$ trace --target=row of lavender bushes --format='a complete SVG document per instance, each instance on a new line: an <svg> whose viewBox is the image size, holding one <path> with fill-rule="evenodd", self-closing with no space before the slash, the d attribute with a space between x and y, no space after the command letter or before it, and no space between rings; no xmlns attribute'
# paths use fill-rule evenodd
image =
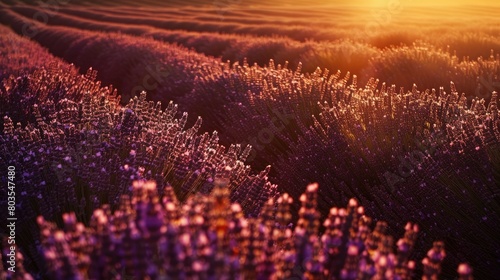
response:
<svg viewBox="0 0 500 280"><path fill-rule="evenodd" d="M65 63L60 59L51 55L47 50L40 47L37 43L25 38L19 36L10 29L9 27L1 25L0 28L0 33L3 35L0 39L0 50L2 58L2 63L0 66L0 81L3 80L11 75L18 76L26 73L30 73L46 65L51 65L55 68L56 67L65 66ZM75 68L66 69L71 72L75 73Z"/></svg>
<svg viewBox="0 0 500 280"><path fill-rule="evenodd" d="M218 175L230 180L231 198L245 207L245 213L249 216L256 216L265 202L279 193L267 178L269 167L254 176L250 166L244 164L251 146L231 145L227 148L218 143L218 133L198 133L202 120L198 119L192 127L187 127L187 113L178 116L178 106L170 102L164 110L160 103L147 102L144 93L132 99L124 106L120 105L120 98L113 87L102 87L100 82L95 81L97 73L90 69L86 75L76 75L71 65L54 65L51 69L42 68L30 73L3 79L0 91L2 103L3 129L0 135L1 149L0 165L4 168L11 165L19 171L15 182L20 186L28 187L17 194L18 204L22 206L23 217L17 223L19 235L17 239L22 248L31 271L44 271L44 262L36 246L39 235L35 220L40 214L47 219L61 223L62 214L70 211L75 213L79 221L88 223L93 210L106 203L114 210L120 196L128 191L133 179L155 179L159 184L171 183L181 202L192 193L209 193ZM46 50L28 40L34 46L25 49L32 55L45 54ZM8 55L2 58L3 62L11 62L13 49L5 49ZM7 208L7 201L3 200L0 204ZM7 189L2 189L2 196L6 196ZM22 64L12 64L20 66L12 74L21 69ZM48 62L56 59L49 56ZM2 212L5 219L8 213Z"/></svg>
<svg viewBox="0 0 500 280"><path fill-rule="evenodd" d="M454 30L443 33L439 26L443 23L442 19L434 19L432 23L414 23L411 15L397 25L380 24L379 28L366 28L367 24L376 19L359 15L359 10L351 9L340 10L327 7L319 12L317 6L310 9L286 9L268 6L265 12L260 8L246 9L239 8L224 10L223 18L211 7L193 7L181 10L177 7L158 7L138 10L127 7L100 7L92 9L70 6L58 10L64 14L106 23L111 25L116 24L134 26L140 25L166 31L176 32L180 30L196 33L208 33L216 36L220 34L236 35L235 38L242 35L249 35L254 38L268 38L270 34L292 41L303 42L309 41L324 42L333 42L340 39L350 38L358 42L362 42L381 49L402 44L410 44L415 41L423 40L443 49L449 46L457 50L460 57L465 56L477 57L486 54L492 48L497 49L500 45L498 37L500 31L498 27L489 25L487 20L466 23L453 19L447 25L454 21ZM469 13L472 19L477 18L478 11ZM428 12L423 9L415 9L414 14ZM416 25L420 28L411 32L407 30ZM485 15L494 13L486 10ZM25 8L25 6L16 6L13 8ZM336 16L336 20L332 20L332 16Z"/></svg>
<svg viewBox="0 0 500 280"><path fill-rule="evenodd" d="M53 54L73 63L82 69L92 68L100 72L99 79L105 84L112 84L120 90L124 103L141 92L137 86L147 89L153 100L161 100L165 103L174 100L192 90L192 82L201 67L210 67L219 63L216 60L178 46L165 44L149 39L137 40L137 37L115 33L93 32L63 27L54 27L43 25L19 16L7 9L2 9L1 23L10 25L13 30L22 35L27 25L32 38L45 47Z"/></svg>

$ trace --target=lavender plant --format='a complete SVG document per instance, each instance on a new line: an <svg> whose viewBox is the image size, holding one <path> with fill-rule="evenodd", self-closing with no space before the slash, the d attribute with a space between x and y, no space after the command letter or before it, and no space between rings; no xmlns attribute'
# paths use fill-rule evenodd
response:
<svg viewBox="0 0 500 280"><path fill-rule="evenodd" d="M29 122L26 126L15 124L9 116L4 117L4 128L0 136L0 165L3 169L12 164L23 173L16 183L24 187L18 198L23 212L23 219L18 221L19 239L24 246L26 256L34 259L40 269L42 263L37 257L34 241L38 240L38 231L33 222L38 215L61 223L60 217L63 212L73 211L80 222L88 223L92 210L103 204L108 204L113 208L122 194L128 193L131 181L139 179L153 179L162 184L169 182L176 186L175 191L181 200L192 193L207 193L212 189L214 178L222 174L230 180L231 198L243 205L246 215L255 216L266 201L277 194L276 186L267 181L268 167L257 175L252 175L250 166L243 164L250 151L250 146L231 145L228 149L218 143L218 132L199 134L201 118L191 128L186 128L187 112L177 119L177 106L171 103L162 111L160 103L147 102L145 93L133 99L124 107L119 106L119 98L113 89L103 88L95 80L95 71L86 76L74 77L68 73L45 71L11 80L4 95L7 99L19 92L27 96L38 96L31 112L36 122ZM0 205L5 208L7 201L1 201Z"/></svg>
<svg viewBox="0 0 500 280"><path fill-rule="evenodd" d="M287 62L283 65L277 64L271 59L267 67L251 66L244 60L243 64L236 63L232 65L228 62L223 64L218 68L203 67L201 76L195 80L195 89L179 101L190 111L197 111L205 118L210 120L209 127L220 131L224 142L237 141L251 144L255 149L250 158L259 166L274 162L289 151L289 145L295 141L312 122L311 114L319 113L318 101L331 100L331 91L337 87L336 83L340 73L329 75L329 70L322 71L318 69L312 74L302 72L302 63L294 70L289 69ZM224 113L212 109L214 104L224 104ZM241 135L248 135L244 139Z"/></svg>
<svg viewBox="0 0 500 280"><path fill-rule="evenodd" d="M294 188L290 185L314 180L331 187L321 192L319 203L321 209L325 209L329 204L342 202L353 196L357 197L370 212L395 224L402 218L415 221L433 232L433 237L440 236L446 239L453 251L460 251L486 277L493 271L500 252L495 240L498 233L494 228L500 221L498 214L499 206L498 198L500 177L498 178L500 145L497 94L493 94L491 102L487 105L484 100L475 99L469 107L464 95L459 95L453 84L449 94L442 87L439 92L432 90L420 91L415 87L410 91L397 93L395 87L377 86L377 81L373 80L363 89L358 89L355 83L335 95L337 99L330 105L321 103L322 112L300 141L293 146L291 155L276 162L277 181L287 186L292 197L297 197L301 191L299 186ZM449 261L456 264L464 259L452 255ZM430 244L430 239L422 238L422 244Z"/></svg>
<svg viewBox="0 0 500 280"><path fill-rule="evenodd" d="M313 181L329 186L321 191L318 208L325 214L331 204L345 203L349 197L356 197L377 216L397 224L403 212L405 219L419 221L427 228L433 229L436 235L449 238L449 232L454 231L452 248L463 253L476 266L482 267L479 273L488 274L500 252L494 241L497 232L491 230L499 221L498 187L500 180L498 176L499 131L497 97L494 93L489 103L476 97L469 104L465 94L460 95L452 83L450 94L443 89L421 91L415 86L408 91L384 84L380 86L378 80L371 79L364 88L358 88L356 76L349 85L350 75L329 75L327 71L318 70L312 74L302 74L300 68L294 72L271 61L269 67L263 68L246 64L222 65L221 70L207 69L198 85L205 91L194 91L182 102L196 106L191 110L204 112L206 118L218 121L218 126L230 128L221 133L233 141L251 142L255 149L253 156L257 164L273 161L276 172L271 175L297 200L302 190L301 186ZM213 104L226 104L224 116L195 104ZM474 230L479 225L482 229L482 245L476 246ZM421 240L421 247L431 245L429 236ZM453 256L449 261L456 264L464 260ZM237 92L247 92L248 99L238 96ZM429 219L433 216L440 220L439 225ZM485 264L480 256L489 259ZM241 135L253 136L242 139ZM311 112L319 117L310 117ZM470 222L462 226L464 220Z"/></svg>
<svg viewBox="0 0 500 280"><path fill-rule="evenodd" d="M155 182L136 181L132 185L132 195L122 195L118 208L114 212L107 205L95 210L88 228L77 220L74 213L64 214L64 226L60 228L40 216L37 221L40 226L42 239L41 247L49 268L48 273L52 279L142 279L170 278L179 279L385 279L413 279L416 262L410 257L420 228L415 224L407 223L403 237L394 244L394 238L387 233L387 223L379 220L372 230L372 221L355 199L351 199L346 208L332 208L323 224L326 230L320 235L320 214L317 210L318 184L309 185L300 199L301 206L297 226L293 229L288 226L292 216L290 210L292 199L285 193L276 200L270 199L263 208L259 218L245 218L240 204L231 202L229 180L222 178L216 178L214 187L209 196L197 194L189 197L183 205L176 199L172 186L168 186L159 191ZM446 254L443 242L437 240L422 262L424 273L422 279L437 279ZM472 269L465 263L459 266L458 272L460 279L472 279Z"/></svg>

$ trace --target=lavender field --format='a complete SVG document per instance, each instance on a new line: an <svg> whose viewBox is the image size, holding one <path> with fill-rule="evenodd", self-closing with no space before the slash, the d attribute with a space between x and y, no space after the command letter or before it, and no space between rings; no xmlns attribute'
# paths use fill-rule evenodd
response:
<svg viewBox="0 0 500 280"><path fill-rule="evenodd" d="M197 279L201 280L266 279L500 279L500 5L493 1L410 0L300 1L224 0L206 1L115 0L103 1L56 0L30 1L1 0L0 7L0 184L1 254L0 279Z"/></svg>

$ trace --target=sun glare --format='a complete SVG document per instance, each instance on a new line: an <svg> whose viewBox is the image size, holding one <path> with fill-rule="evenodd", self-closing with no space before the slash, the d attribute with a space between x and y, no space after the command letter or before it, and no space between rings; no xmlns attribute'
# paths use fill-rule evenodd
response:
<svg viewBox="0 0 500 280"><path fill-rule="evenodd" d="M499 2L495 0L480 0L476 1L470 0L367 0L365 1L359 1L359 4L363 4L363 2L371 6L381 7L394 5L409 6L448 6L471 5L497 6L498 6Z"/></svg>

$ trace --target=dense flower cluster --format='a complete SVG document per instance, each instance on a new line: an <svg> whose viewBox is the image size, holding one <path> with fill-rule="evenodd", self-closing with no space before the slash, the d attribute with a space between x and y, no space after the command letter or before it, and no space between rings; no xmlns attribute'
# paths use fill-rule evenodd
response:
<svg viewBox="0 0 500 280"><path fill-rule="evenodd" d="M419 91L415 87L410 91L397 93L394 87L377 87L375 80L365 88L356 91L355 86L336 93L336 100L330 104L320 104L322 112L301 139L292 148L291 156L277 161L274 166L277 170L276 182L288 186L287 191L295 198L302 192L298 184L313 181L333 187L321 191L319 206L323 213L333 203L339 203L353 196L357 197L364 206L377 217L382 217L391 223L397 224L401 219L417 221L436 235L451 239L455 242L447 247L456 252L461 252L482 272L490 271L500 253L496 240L500 206L499 193L500 179L498 175L500 150L500 122L498 118L497 93L493 94L492 100L487 106L483 100L475 99L469 107L465 97L458 94L452 84L451 92ZM449 261L457 264L461 259L453 255ZM428 244L431 237L427 236L421 241ZM473 241L476 237L481 241L481 245Z"/></svg>
<svg viewBox="0 0 500 280"><path fill-rule="evenodd" d="M469 102L465 94L459 94L452 82L450 94L442 88L421 91L415 86L408 91L384 84L380 85L378 80L371 79L364 88L358 87L357 77L318 70L313 73L302 73L300 65L295 72L271 61L268 67L251 66L225 63L218 69L204 69L205 73L197 82L199 90L191 92L181 103L190 104L193 111L203 112L229 141L241 141L251 144L255 149L249 157L256 161L254 167L269 161L273 163L275 171L272 175L284 190L297 199L304 184L316 181L330 188L320 190L319 209L325 216L331 204L345 203L349 197L356 197L377 216L397 225L401 219L418 220L442 237L451 231L461 245L452 245L454 251L462 251L474 265L484 264L483 272L494 263L482 263L481 255L493 260L500 256L499 248L495 246L496 226L499 222L499 185L500 123L498 117L498 94L492 93L490 103L475 96ZM482 227L482 238L489 246L477 246L469 241L475 236L473 228ZM497 61L493 58L483 63L481 67L495 69ZM224 104L225 111L223 115L213 109L216 104ZM433 242L429 236L423 239L423 247ZM460 260L452 257L451 261L458 264ZM461 219L448 219L450 214ZM480 67L468 70L481 72ZM470 221L466 226L462 225L464 220ZM244 139L240 135L250 135ZM441 222L436 223L433 217Z"/></svg>
<svg viewBox="0 0 500 280"><path fill-rule="evenodd" d="M47 67L41 66L32 72L17 76L11 75L1 82L0 95L0 113L2 117L0 121L3 125L5 115L12 119L12 123L19 123L24 126L31 122L35 124L36 120L34 111L35 105L41 103L49 101L54 103L54 106L58 108L61 100L68 99L76 102L80 102L85 92L91 92L97 95L102 94L118 101L117 93L112 87L108 88L101 88L100 82L88 83L88 79L95 79L96 72L90 68L85 75L77 75L75 69L70 65L62 65L55 63L51 63ZM48 117L48 112L42 110L40 113L42 118Z"/></svg>
<svg viewBox="0 0 500 280"><path fill-rule="evenodd" d="M219 68L202 68L203 74L195 82L195 89L179 101L191 110L201 112L204 118L211 120L209 126L220 131L224 141L236 141L251 144L255 149L252 155L257 164L272 163L285 154L297 139L312 123L311 116L320 112L320 108L317 104L318 101L331 101L331 92L340 87L339 74L330 75L328 70L322 71L318 69L313 73L302 73L302 63L294 70L289 69L287 62L283 65L277 64L271 59L267 67L251 66L244 60L243 64L236 63L232 64L228 63L221 64ZM201 104L224 104L224 115L210 106L201 106ZM247 135L246 139L240 136Z"/></svg>
<svg viewBox="0 0 500 280"><path fill-rule="evenodd" d="M24 187L17 200L23 207L23 219L17 223L25 244L37 239L37 230L32 221L40 214L49 219L57 219L63 212L74 211L80 221L87 222L93 209L105 203L114 206L122 194L127 193L131 181L135 179L153 179L162 184L169 182L176 186L175 191L181 200L189 194L197 192L208 193L213 186L213 178L223 175L230 180L231 198L243 205L246 214L256 216L265 202L277 194L276 186L267 181L268 167L257 175L252 175L250 166L243 164L250 151L250 146L231 145L228 149L218 143L218 132L199 134L201 118L190 128L186 128L187 114L177 119L177 106L171 103L162 111L160 103L146 102L144 93L133 99L124 107L119 105L119 98L113 89L99 87L100 83L94 81L95 73L91 71L87 76L73 77L69 74L43 70L33 74L8 81L7 92L2 93L7 99L19 92L28 97L36 96L36 104L24 103L33 107L26 115L33 114L34 121L24 126L20 124L15 125L10 117L4 116L4 128L0 136L0 165L3 169L12 164L22 171L16 183ZM38 255L35 248L30 246L30 257ZM7 201L3 200L0 205L5 208ZM4 196L8 190L2 188L1 192Z"/></svg>
<svg viewBox="0 0 500 280"><path fill-rule="evenodd" d="M41 231L44 256L48 263L48 276L52 279L147 279L167 278L176 279L412 279L416 263L410 256L419 230L417 224L406 223L404 236L396 242L387 232L387 223L379 220L372 230L372 219L365 215L364 209L355 199L351 199L346 208L332 208L323 224L325 231L320 235L320 213L316 210L318 184L309 185L300 199L301 206L297 226L293 229L289 227L292 216L290 210L292 199L285 193L276 200L269 199L258 218L245 218L239 204L230 202L230 188L228 180L217 178L210 196L197 194L188 198L185 204L181 204L176 198L172 187L168 186L159 192L154 182L137 181L133 183L132 195L122 195L119 207L113 212L108 205L95 210L88 228L78 222L74 213L64 214L64 225L62 229L40 217L38 221ZM443 242L437 240L421 262L424 270L423 279L437 279L446 254ZM472 271L467 264L461 264L458 270L460 279L471 279Z"/></svg>

